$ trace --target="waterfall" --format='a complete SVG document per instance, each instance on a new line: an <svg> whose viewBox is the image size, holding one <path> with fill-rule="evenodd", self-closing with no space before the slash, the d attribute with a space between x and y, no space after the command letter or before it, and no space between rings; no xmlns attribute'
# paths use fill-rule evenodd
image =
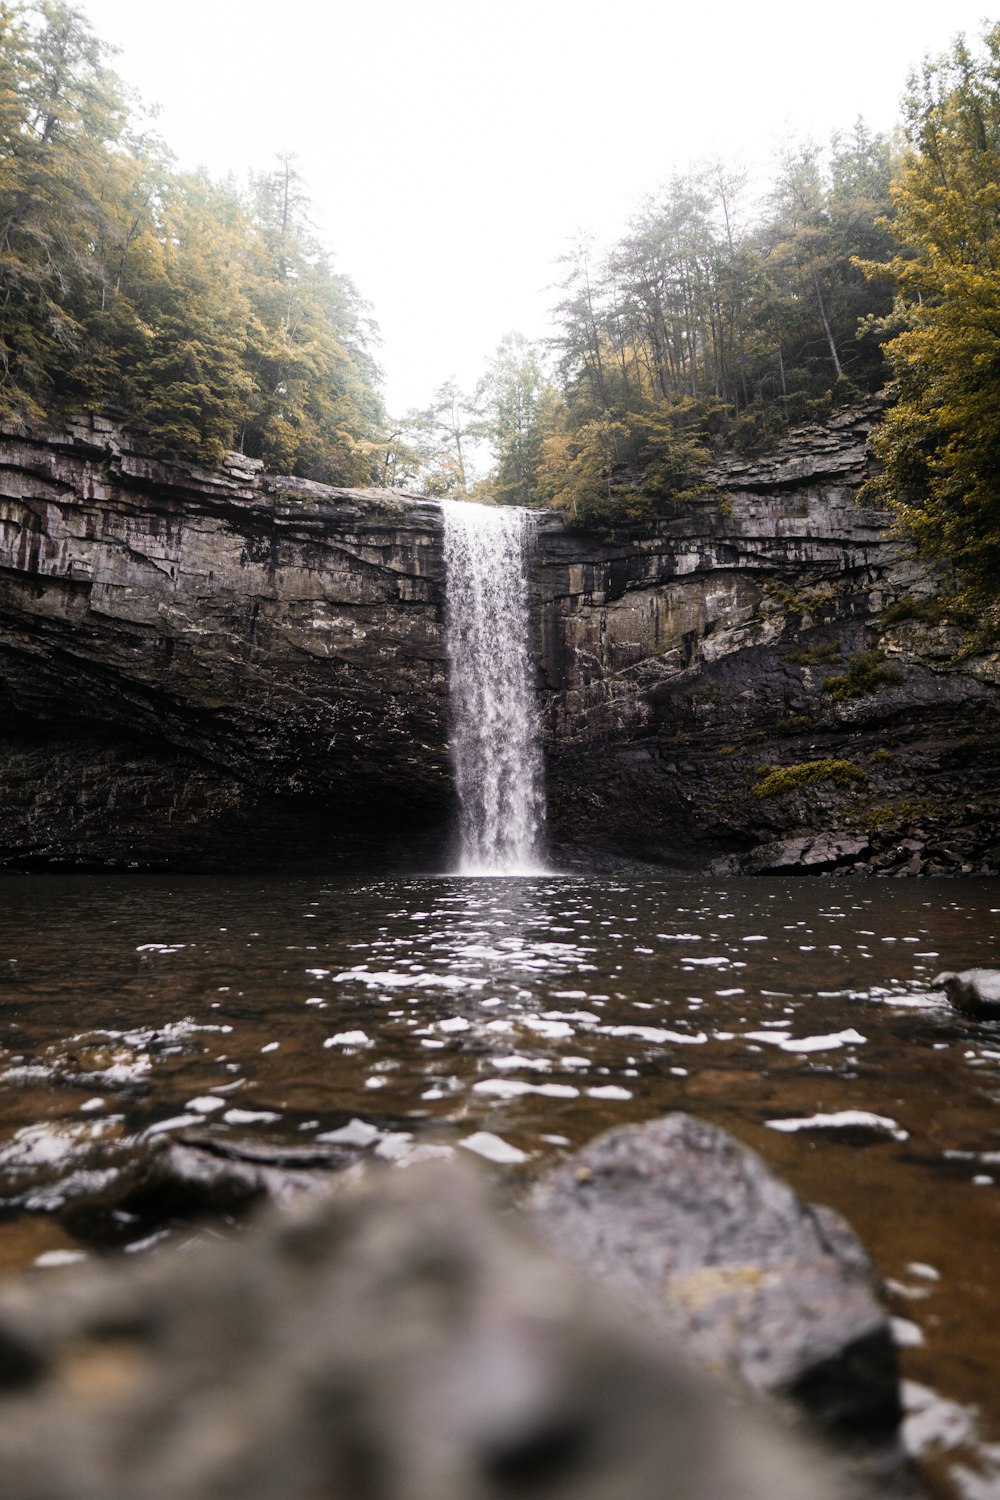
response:
<svg viewBox="0 0 1000 1500"><path fill-rule="evenodd" d="M544 812L543 771L534 689L527 588L527 554L534 519L529 511L507 507L489 507L462 501L443 501L446 586L446 631L451 712L451 743L459 807L459 874L528 874L540 870L540 841Z"/></svg>

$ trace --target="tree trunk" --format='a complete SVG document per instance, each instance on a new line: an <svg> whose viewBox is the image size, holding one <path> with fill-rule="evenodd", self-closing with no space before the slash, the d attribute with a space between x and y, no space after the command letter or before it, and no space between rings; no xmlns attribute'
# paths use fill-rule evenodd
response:
<svg viewBox="0 0 1000 1500"><path fill-rule="evenodd" d="M817 272L813 268L812 279L820 314L828 343L833 364L838 378L842 378L843 372L839 356L833 336L822 295Z"/></svg>

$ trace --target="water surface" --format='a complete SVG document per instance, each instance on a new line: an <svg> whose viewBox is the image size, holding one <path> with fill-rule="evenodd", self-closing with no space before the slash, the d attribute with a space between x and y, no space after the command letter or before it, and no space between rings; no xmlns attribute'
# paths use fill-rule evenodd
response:
<svg viewBox="0 0 1000 1500"><path fill-rule="evenodd" d="M305 1142L344 1131L383 1159L405 1161L432 1149L476 1152L505 1173L527 1177L604 1128L684 1108L716 1121L762 1152L806 1196L842 1210L866 1242L892 1293L912 1410L910 1438L933 1459L941 1495L1000 1494L1000 1319L993 1268L1000 1214L1000 1025L957 1018L931 983L941 969L1000 964L1000 883L984 881L932 882L568 878L356 880L46 877L1 879L0 1197L0 1264L53 1263L78 1249L53 1217L82 1150L156 1130Z"/></svg>

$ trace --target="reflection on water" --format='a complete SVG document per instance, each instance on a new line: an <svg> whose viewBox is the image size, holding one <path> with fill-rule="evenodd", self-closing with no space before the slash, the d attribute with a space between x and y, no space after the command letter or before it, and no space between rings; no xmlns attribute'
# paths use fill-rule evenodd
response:
<svg viewBox="0 0 1000 1500"><path fill-rule="evenodd" d="M0 944L4 1029L0 1065L0 1191L9 1209L0 1229L0 1264L66 1258L78 1249L45 1214L72 1188L82 1149L101 1143L172 1130L289 1141L342 1140L390 1160L459 1147L526 1174L606 1127L682 1107L718 1121L758 1149L805 1194L840 1208L864 1237L891 1289L907 1374L913 1442L951 1455L945 1493L975 1495L997 1480L986 1438L1000 1440L1000 1399L991 1376L1000 1360L1000 1317L991 1283L1000 1198L1000 1026L955 1017L931 982L940 969L1000 964L1000 888L995 882L729 881L565 878L344 881L4 878Z"/></svg>

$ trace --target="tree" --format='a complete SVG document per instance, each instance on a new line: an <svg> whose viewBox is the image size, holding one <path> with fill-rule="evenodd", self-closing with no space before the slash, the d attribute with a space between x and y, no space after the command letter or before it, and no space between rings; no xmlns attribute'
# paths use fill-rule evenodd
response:
<svg viewBox="0 0 1000 1500"><path fill-rule="evenodd" d="M105 66L106 48L92 34L81 12L59 0L43 0L32 17L24 7L0 4L0 351L0 413L40 417L50 408L84 341L86 321L101 301L100 258L94 254L94 244L107 244L116 234L114 193L108 191L109 170L126 128L127 100L120 82Z"/></svg>
<svg viewBox="0 0 1000 1500"><path fill-rule="evenodd" d="M149 332L147 353L136 379L137 417L156 450L209 463L218 462L233 443L252 384L244 365L249 307L241 285L240 264L243 246L243 212L235 195L198 173L181 180L166 206L166 245L158 278L144 292L143 313Z"/></svg>
<svg viewBox="0 0 1000 1500"><path fill-rule="evenodd" d="M467 467L467 450L471 432L469 418L473 416L471 404L454 380L448 380L439 387L427 408L411 414L411 429L422 454L423 475L427 494L442 495L452 494L467 495L469 487L469 475Z"/></svg>
<svg viewBox="0 0 1000 1500"><path fill-rule="evenodd" d="M880 384L883 370L876 345L858 345L859 319L889 310L888 291L866 280L855 261L885 253L890 242L883 220L889 209L890 144L884 136L872 134L859 118L849 136L834 135L828 163L814 143L801 144L785 151L770 201L772 218L765 235L769 242L768 267L776 297L774 305L787 342L782 356L792 366L804 366L819 375L822 361L838 382L850 377L856 384Z"/></svg>
<svg viewBox="0 0 1000 1500"><path fill-rule="evenodd" d="M949 561L994 628L1000 626L996 581L1000 567L1000 25L986 31L982 55L975 57L961 40L939 61L927 61L911 81L905 108L908 148L892 189L895 214L893 228L901 248L890 260L867 267L872 275L892 274L898 289L898 306L885 331L894 333L886 346L895 399L875 439L875 451L885 466L869 492L895 505L909 534L927 551Z"/></svg>
<svg viewBox="0 0 1000 1500"><path fill-rule="evenodd" d="M377 372L369 353L365 309L351 281L335 271L310 226L308 194L291 156L283 155L274 171L252 177L249 206L250 226L244 260L245 287L250 306L246 362L253 390L240 434L241 448L274 469L337 484L366 484L377 476L384 416L375 385Z"/></svg>
<svg viewBox="0 0 1000 1500"><path fill-rule="evenodd" d="M383 482L437 497L468 495L470 486L466 460L468 443L473 434L470 419L473 415L470 403L453 380L449 380L438 389L427 408L410 410L405 417L394 424L384 449L382 472Z"/></svg>
<svg viewBox="0 0 1000 1500"><path fill-rule="evenodd" d="M291 157L280 157L277 170L254 179L246 196L231 183L214 185L203 173L179 174L107 63L108 52L77 9L61 0L21 5L0 0L0 416L41 420L68 411L110 409L159 453L212 463L237 442L273 467L336 483L365 484L377 473L383 423L367 311L349 279L336 273L308 224L306 194Z"/></svg>
<svg viewBox="0 0 1000 1500"><path fill-rule="evenodd" d="M524 337L510 332L501 342L477 385L473 401L476 419L470 428L471 435L489 442L494 453L495 467L489 486L491 496L501 504L530 505L534 499L542 433L539 421L539 405L545 382L535 351Z"/></svg>

